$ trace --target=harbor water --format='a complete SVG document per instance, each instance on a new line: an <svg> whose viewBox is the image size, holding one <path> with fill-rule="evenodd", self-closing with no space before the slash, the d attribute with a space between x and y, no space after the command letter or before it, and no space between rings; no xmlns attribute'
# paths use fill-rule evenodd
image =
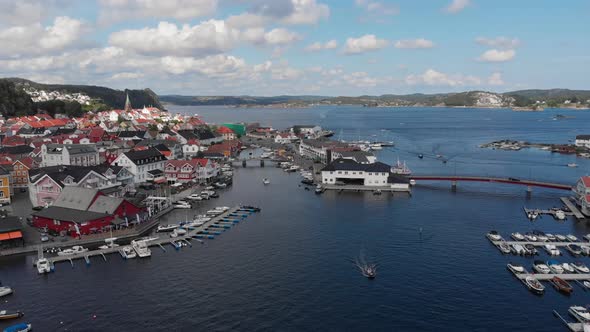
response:
<svg viewBox="0 0 590 332"><path fill-rule="evenodd" d="M55 273L40 277L32 266L35 256L0 258L0 280L14 289L15 294L1 299L0 309L22 310L35 331L378 331L493 331L514 330L557 331L566 329L552 314L553 308L565 313L570 305L590 303L590 294L577 287L569 298L548 287L543 297L532 294L505 269L508 262L519 262L530 270L533 259L501 255L484 236L493 228L505 237L517 231L522 233L537 229L547 232L580 236L590 232L585 223L569 219L561 224L546 216L532 224L523 216L522 207L547 208L560 205L559 198L571 193L535 188L528 199L524 187L482 183L459 184L456 192L451 192L449 183L418 183L411 195L327 192L320 196L300 185L300 176L272 167L253 166L235 169L233 186L219 191L221 198L201 203L194 210L177 210L164 217L163 223L180 222L215 206L256 205L263 209L218 237L180 249L152 247L152 258L123 261L119 255L92 258L89 267L82 260L57 264ZM318 124L347 140L395 141L396 146L376 152L380 160L389 164L404 159L414 173L428 175L483 175L525 178L573 184L578 177L587 173L589 160L537 150L503 151L478 148L480 144L505 138L542 143L566 143L583 132L590 118L589 112L559 110L531 113L484 109L319 107L307 109L258 109L169 107L172 112L197 113L209 122L255 121L281 129L296 124ZM378 265L377 279L369 280L361 275L352 262L358 256ZM556 259L565 262L584 261L588 266L590 258L574 258L566 254ZM558 113L574 117L558 120L551 119ZM263 178L270 179L270 185L262 185ZM549 259L543 252L537 259ZM443 164L437 154L449 161ZM565 166L575 162L579 168Z"/></svg>

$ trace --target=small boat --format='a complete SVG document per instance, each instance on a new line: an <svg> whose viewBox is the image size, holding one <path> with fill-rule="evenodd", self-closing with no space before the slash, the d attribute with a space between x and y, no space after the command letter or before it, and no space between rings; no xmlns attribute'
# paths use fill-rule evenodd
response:
<svg viewBox="0 0 590 332"><path fill-rule="evenodd" d="M300 182L303 184L308 185L312 185L314 184L313 180L309 179L304 179Z"/></svg>
<svg viewBox="0 0 590 332"><path fill-rule="evenodd" d="M566 219L566 215L564 211L562 210L556 210L554 213L555 218L558 220L564 220Z"/></svg>
<svg viewBox="0 0 590 332"><path fill-rule="evenodd" d="M590 234L587 234L583 236L584 239L588 241L590 241Z"/></svg>
<svg viewBox="0 0 590 332"><path fill-rule="evenodd" d="M23 313L19 311L13 312L11 313L5 310L1 310L0 313L0 320L5 320L16 319L24 316L24 314Z"/></svg>
<svg viewBox="0 0 590 332"><path fill-rule="evenodd" d="M0 297L6 296L12 294L13 292L13 291L10 287L6 286L0 286Z"/></svg>
<svg viewBox="0 0 590 332"><path fill-rule="evenodd" d="M140 258L149 257L151 256L151 251L147 245L148 240L146 239L139 239L137 240L133 240L131 243L132 248L136 251L137 254Z"/></svg>
<svg viewBox="0 0 590 332"><path fill-rule="evenodd" d="M228 211L230 208L226 206L223 206L219 207L215 207L215 210L219 211L224 212Z"/></svg>
<svg viewBox="0 0 590 332"><path fill-rule="evenodd" d="M213 209L211 210L206 211L206 215L216 216L221 214L224 212L216 209Z"/></svg>
<svg viewBox="0 0 590 332"><path fill-rule="evenodd" d="M207 215L197 215L193 221L195 223L203 223L207 222L211 220L211 218L206 216Z"/></svg>
<svg viewBox="0 0 590 332"><path fill-rule="evenodd" d="M590 256L590 246L588 245L580 245L580 249L581 249L583 255Z"/></svg>
<svg viewBox="0 0 590 332"><path fill-rule="evenodd" d="M516 233L512 233L511 236L515 241L524 241L525 239L525 237L521 234L517 232Z"/></svg>
<svg viewBox="0 0 590 332"><path fill-rule="evenodd" d="M571 306L568 311L572 316L582 323L589 323L590 321L590 312L585 307L581 306Z"/></svg>
<svg viewBox="0 0 590 332"><path fill-rule="evenodd" d="M570 264L568 263L563 263L561 265L564 271L564 273L568 274L572 274L576 272L575 268Z"/></svg>
<svg viewBox="0 0 590 332"><path fill-rule="evenodd" d="M170 237L173 238L180 237L178 236L183 236L187 234L187 230L182 228L178 228L176 229L170 233Z"/></svg>
<svg viewBox="0 0 590 332"><path fill-rule="evenodd" d="M590 270L584 263L580 262L576 262L571 264L571 266L579 273L590 273Z"/></svg>
<svg viewBox="0 0 590 332"><path fill-rule="evenodd" d="M376 266L371 264L364 266L362 269L362 274L369 279L373 279L375 278L377 273Z"/></svg>
<svg viewBox="0 0 590 332"><path fill-rule="evenodd" d="M88 248L85 248L81 246L74 246L70 249L66 249L58 252L57 255L60 256L66 256L78 254L89 251L88 250Z"/></svg>
<svg viewBox="0 0 590 332"><path fill-rule="evenodd" d="M559 291L566 294L571 294L573 291L573 287L566 281L558 277L553 277L550 281L555 288Z"/></svg>
<svg viewBox="0 0 590 332"><path fill-rule="evenodd" d="M511 271L516 274L521 274L526 273L526 272L525 268L521 265L516 264L512 263L508 263L510 264L507 264L507 268Z"/></svg>
<svg viewBox="0 0 590 332"><path fill-rule="evenodd" d="M511 253L511 249L510 245L508 245L505 241L498 243L498 247L503 254L509 254Z"/></svg>
<svg viewBox="0 0 590 332"><path fill-rule="evenodd" d="M534 261L533 269L537 272L541 274L547 274L551 273L551 271L549 267L544 262L536 260L537 261Z"/></svg>
<svg viewBox="0 0 590 332"><path fill-rule="evenodd" d="M547 253L548 254L551 256L557 256L561 255L561 253L559 249L554 245L550 244L547 244L543 246L543 247Z"/></svg>
<svg viewBox="0 0 590 332"><path fill-rule="evenodd" d="M409 183L411 186L415 186L416 184L416 180L412 179L410 179Z"/></svg>
<svg viewBox="0 0 590 332"><path fill-rule="evenodd" d="M261 210L261 208L254 206L246 205L242 205L241 204L240 209L245 210L251 210L253 212L260 212Z"/></svg>
<svg viewBox="0 0 590 332"><path fill-rule="evenodd" d="M530 244L525 244L524 247L526 251L526 254L531 255L535 255L537 254L537 250L534 245Z"/></svg>
<svg viewBox="0 0 590 332"><path fill-rule="evenodd" d="M547 263L548 267L549 266L550 271L556 274L563 274L564 272L564 270L561 264L558 262L554 260L551 260L547 261Z"/></svg>
<svg viewBox="0 0 590 332"><path fill-rule="evenodd" d="M179 225L175 224L169 224L167 225L159 225L157 228L156 232L171 232L173 231L179 227Z"/></svg>
<svg viewBox="0 0 590 332"><path fill-rule="evenodd" d="M549 241L547 236L543 234L541 235L536 235L538 241L541 242L547 242Z"/></svg>
<svg viewBox="0 0 590 332"><path fill-rule="evenodd" d="M588 289L590 289L590 280L584 280L582 283L584 286L585 287Z"/></svg>
<svg viewBox="0 0 590 332"><path fill-rule="evenodd" d="M51 266L47 258L40 258L36 263L36 267L38 271L39 274L43 274L50 273L52 269L51 270Z"/></svg>
<svg viewBox="0 0 590 332"><path fill-rule="evenodd" d="M551 233L547 233L546 235L548 239L548 241L556 241L556 237L552 234Z"/></svg>
<svg viewBox="0 0 590 332"><path fill-rule="evenodd" d="M217 188L226 188L227 186L227 184L226 183L218 182L217 182L213 185Z"/></svg>
<svg viewBox="0 0 590 332"><path fill-rule="evenodd" d="M378 190L373 191L373 195L381 195L382 193L381 189L376 189Z"/></svg>
<svg viewBox="0 0 590 332"><path fill-rule="evenodd" d="M319 184L316 187L315 192L316 194L320 194L324 192L325 189Z"/></svg>
<svg viewBox="0 0 590 332"><path fill-rule="evenodd" d="M526 254L526 250L522 245L518 244L513 244L511 245L513 254L518 255L522 255Z"/></svg>
<svg viewBox="0 0 590 332"><path fill-rule="evenodd" d="M203 200L202 196L198 194L195 193L190 195L185 198L186 199L194 201L199 201Z"/></svg>
<svg viewBox="0 0 590 332"><path fill-rule="evenodd" d="M423 154L419 154L418 157L419 159L423 159L424 158Z"/></svg>
<svg viewBox="0 0 590 332"><path fill-rule="evenodd" d="M116 238L108 238L103 241L105 241L105 245L98 246L100 247L98 248L103 250L112 248L119 247L119 244L117 244L114 242L118 239Z"/></svg>
<svg viewBox="0 0 590 332"><path fill-rule="evenodd" d="M502 240L502 238L497 231L493 230L487 234L487 236L488 238L493 241L498 241Z"/></svg>
<svg viewBox="0 0 590 332"><path fill-rule="evenodd" d="M582 250L580 246L573 244L568 244L567 246L566 244L566 249L574 256L579 256L582 254Z"/></svg>
<svg viewBox="0 0 590 332"><path fill-rule="evenodd" d="M530 233L526 233L524 236L527 241L533 242L537 242L538 240L538 239L534 234Z"/></svg>
<svg viewBox="0 0 590 332"><path fill-rule="evenodd" d="M176 209L191 209L192 207L189 202L183 201L178 201L172 205Z"/></svg>
<svg viewBox="0 0 590 332"><path fill-rule="evenodd" d="M567 235L566 236L567 240L571 242L578 242L578 240L576 236L569 234Z"/></svg>
<svg viewBox="0 0 590 332"><path fill-rule="evenodd" d="M568 239L564 236L560 234L556 234L555 236L557 240L557 241L562 242L566 242L567 240Z"/></svg>
<svg viewBox="0 0 590 332"><path fill-rule="evenodd" d="M528 288L533 292L541 294L542 293L543 293L545 288L538 280L531 276L527 276L525 279L525 283Z"/></svg>
<svg viewBox="0 0 590 332"><path fill-rule="evenodd" d="M32 325L27 323L21 323L19 324L18 324L6 327L3 331L6 332L28 332L32 330Z"/></svg>
<svg viewBox="0 0 590 332"><path fill-rule="evenodd" d="M137 255L133 248L130 246L125 246L121 248L119 252L122 257L126 259L132 259L136 257L137 257Z"/></svg>
<svg viewBox="0 0 590 332"><path fill-rule="evenodd" d="M266 178L263 179L263 184L266 185L270 184L270 181Z"/></svg>
<svg viewBox="0 0 590 332"><path fill-rule="evenodd" d="M575 168L579 166L575 163L568 163L567 166L573 168Z"/></svg>

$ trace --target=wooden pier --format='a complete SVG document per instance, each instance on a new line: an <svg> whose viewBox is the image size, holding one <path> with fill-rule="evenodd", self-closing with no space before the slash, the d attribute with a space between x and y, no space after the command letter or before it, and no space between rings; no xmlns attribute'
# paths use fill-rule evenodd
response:
<svg viewBox="0 0 590 332"><path fill-rule="evenodd" d="M190 247L190 240L195 239L202 244L202 241L197 238L203 238L214 239L213 235L219 235L228 228L236 225L238 223L223 221L231 214L238 214L242 220L256 211L241 208L237 206L219 215L212 218L201 226L192 228L184 235L173 238L170 237L168 232L153 236L156 239L146 242L149 247L159 246L166 253L165 245L171 245L178 250L182 247L177 244L183 242ZM87 265L91 264L90 257L101 256L107 262L106 255L115 254L120 254L121 246L102 249L92 250L72 255L64 256L60 256L46 257L52 265L59 262L65 262L69 261L73 267L74 265L73 260L84 259Z"/></svg>
<svg viewBox="0 0 590 332"><path fill-rule="evenodd" d="M560 199L564 204L572 213L575 217L576 219L580 220L585 219L585 217L579 210L573 202L567 197L561 197Z"/></svg>

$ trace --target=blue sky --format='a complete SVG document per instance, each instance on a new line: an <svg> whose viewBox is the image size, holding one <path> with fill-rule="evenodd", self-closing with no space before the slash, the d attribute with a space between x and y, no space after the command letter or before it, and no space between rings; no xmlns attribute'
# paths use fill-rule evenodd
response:
<svg viewBox="0 0 590 332"><path fill-rule="evenodd" d="M586 89L590 69L590 1L425 0L400 1L372 0L146 0L26 0L22 1L0 0L0 76L17 76L50 83L74 83L102 85L118 88L150 88L161 94L214 95L248 94L253 95L303 94L338 95L428 93L473 90L504 91L534 88L559 88Z"/></svg>

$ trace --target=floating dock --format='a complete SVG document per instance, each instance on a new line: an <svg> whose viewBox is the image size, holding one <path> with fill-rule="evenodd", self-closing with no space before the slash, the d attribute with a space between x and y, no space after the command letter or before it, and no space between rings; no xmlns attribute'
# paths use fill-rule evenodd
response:
<svg viewBox="0 0 590 332"><path fill-rule="evenodd" d="M561 197L560 199L564 204L572 213L575 217L576 218L579 220L585 219L585 217L580 211L574 203L567 197Z"/></svg>
<svg viewBox="0 0 590 332"><path fill-rule="evenodd" d="M528 213L532 213L535 212L541 215L550 215L556 218L556 212L555 210L537 209L530 209L525 207L524 209L525 215L528 215ZM563 211L566 216L575 216L574 212L573 211L567 212L569 211Z"/></svg>
<svg viewBox="0 0 590 332"><path fill-rule="evenodd" d="M165 252L165 245L171 245L178 250L182 247L177 244L185 242L186 246L191 246L190 239L214 239L214 235L221 235L223 231L236 225L238 223L228 222L225 221L229 215L238 213L244 219L256 211L244 209L238 206L212 218L201 226L192 228L184 235L173 238L169 237L169 233L164 233L153 240L146 243L150 247L158 246ZM73 267L74 265L73 260L84 259L87 265L91 265L90 257L101 256L107 262L106 255L113 254L120 254L120 250L124 246L120 246L103 249L92 250L72 255L64 256L45 257L52 265L56 263L69 261Z"/></svg>

